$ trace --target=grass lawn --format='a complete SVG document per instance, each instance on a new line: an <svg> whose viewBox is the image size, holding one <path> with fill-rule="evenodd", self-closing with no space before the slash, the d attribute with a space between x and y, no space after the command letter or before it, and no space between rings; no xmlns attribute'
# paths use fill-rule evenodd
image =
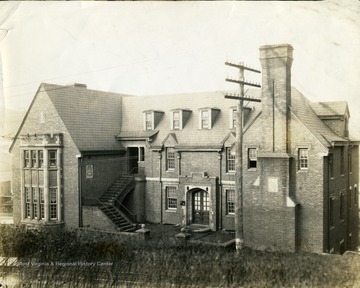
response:
<svg viewBox="0 0 360 288"><path fill-rule="evenodd" d="M11 225L0 225L0 254L5 257L16 257L18 264L11 267L1 266L0 276L15 275L21 283L39 283L39 287L360 287L360 256L354 253L348 253L342 256L336 255L321 255L306 253L280 253L264 251L257 251L246 248L239 253L235 252L233 248L223 248L199 244L186 244L166 240L165 234L167 230L146 242L139 242L132 240L116 241L108 235L85 238L79 238L76 232L49 230L35 231Z"/></svg>

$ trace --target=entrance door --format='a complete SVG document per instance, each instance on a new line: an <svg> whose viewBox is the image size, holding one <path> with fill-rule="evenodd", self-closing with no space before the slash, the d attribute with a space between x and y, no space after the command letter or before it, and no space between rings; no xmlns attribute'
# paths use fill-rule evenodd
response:
<svg viewBox="0 0 360 288"><path fill-rule="evenodd" d="M128 148L129 152L129 172L132 174L137 174L138 172L138 165L139 155L139 151L138 147L130 147Z"/></svg>
<svg viewBox="0 0 360 288"><path fill-rule="evenodd" d="M193 223L196 224L208 225L209 223L209 195L206 191L202 190L200 190L193 193Z"/></svg>

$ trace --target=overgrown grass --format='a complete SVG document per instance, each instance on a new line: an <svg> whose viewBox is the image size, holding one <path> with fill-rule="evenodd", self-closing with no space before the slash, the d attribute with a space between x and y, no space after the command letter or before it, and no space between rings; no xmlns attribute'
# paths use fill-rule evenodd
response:
<svg viewBox="0 0 360 288"><path fill-rule="evenodd" d="M232 249L227 249L201 245L188 245L165 241L157 242L142 242L123 240L107 235L98 234L94 235L80 234L75 231L56 230L43 228L39 230L27 230L24 226L0 225L0 254L5 257L17 257L17 264L10 266L2 266L1 276L16 275L23 287L114 287L122 285L126 287L353 287L357 285L357 275L360 267L358 257L308 254L300 253L278 253L245 249L238 254Z"/></svg>

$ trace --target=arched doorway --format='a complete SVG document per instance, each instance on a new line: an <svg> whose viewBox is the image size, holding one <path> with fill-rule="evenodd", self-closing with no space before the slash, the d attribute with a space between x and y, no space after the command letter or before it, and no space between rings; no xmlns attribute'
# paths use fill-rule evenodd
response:
<svg viewBox="0 0 360 288"><path fill-rule="evenodd" d="M202 189L197 189L193 191L192 196L192 223L195 224L205 225L209 225L209 212L210 208L209 193L206 191Z"/></svg>

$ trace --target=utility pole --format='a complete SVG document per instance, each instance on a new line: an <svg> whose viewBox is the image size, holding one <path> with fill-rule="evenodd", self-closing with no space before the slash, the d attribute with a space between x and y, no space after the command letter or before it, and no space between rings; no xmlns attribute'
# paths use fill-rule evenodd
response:
<svg viewBox="0 0 360 288"><path fill-rule="evenodd" d="M243 63L237 64L226 62L225 61L225 65L237 68L239 69L239 79L237 80L226 78L226 81L235 83L239 84L240 90L240 94L225 94L225 98L231 99L235 99L239 100L237 105L236 122L236 142L235 147L236 149L235 160L235 226L236 249L238 253L243 247L244 243L243 210L243 165L242 167L243 159L243 102L244 100L252 102L261 102L261 100L245 96L244 89L245 85L256 87L262 87L257 83L248 82L244 80L244 69L252 72L261 73L260 71L252 68L246 67Z"/></svg>

